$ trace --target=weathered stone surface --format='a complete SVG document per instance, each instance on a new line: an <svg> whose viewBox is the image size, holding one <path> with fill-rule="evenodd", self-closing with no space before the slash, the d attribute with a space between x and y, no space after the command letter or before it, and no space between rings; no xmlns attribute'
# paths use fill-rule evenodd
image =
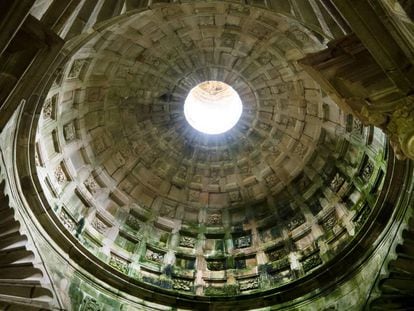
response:
<svg viewBox="0 0 414 311"><path fill-rule="evenodd" d="M246 235L248 236L244 236L234 239L234 246L237 248L243 248L250 247L252 242L252 239L250 235Z"/></svg>
<svg viewBox="0 0 414 311"><path fill-rule="evenodd" d="M88 297L84 299L81 309L81 311L100 311L102 310L100 305L97 300L91 297Z"/></svg>
<svg viewBox="0 0 414 311"><path fill-rule="evenodd" d="M183 247L192 248L194 248L197 240L195 238L184 236L183 235L180 239L179 245Z"/></svg>
<svg viewBox="0 0 414 311"><path fill-rule="evenodd" d="M173 289L177 290L188 291L192 291L193 284L192 281L188 280L180 279L173 279Z"/></svg>
<svg viewBox="0 0 414 311"><path fill-rule="evenodd" d="M149 249L148 249L145 256L145 259L158 263L160 263L162 262L164 258L164 254L153 251Z"/></svg>
<svg viewBox="0 0 414 311"><path fill-rule="evenodd" d="M239 287L241 291L244 291L251 290L259 288L259 280L256 278L251 278L253 279L240 280L239 283Z"/></svg>
<svg viewBox="0 0 414 311"><path fill-rule="evenodd" d="M128 273L128 261L114 254L111 254L109 265L126 274Z"/></svg>

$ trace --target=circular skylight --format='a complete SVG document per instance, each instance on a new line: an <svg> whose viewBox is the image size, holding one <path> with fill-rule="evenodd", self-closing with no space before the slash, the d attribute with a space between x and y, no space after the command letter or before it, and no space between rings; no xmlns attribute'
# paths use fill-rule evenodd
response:
<svg viewBox="0 0 414 311"><path fill-rule="evenodd" d="M242 102L237 92L232 87L225 83L217 81L207 81L199 84L190 91L185 101L184 108L184 114L189 124L195 129L206 134L220 134L228 131L237 123L241 116L243 107L242 106Z"/></svg>

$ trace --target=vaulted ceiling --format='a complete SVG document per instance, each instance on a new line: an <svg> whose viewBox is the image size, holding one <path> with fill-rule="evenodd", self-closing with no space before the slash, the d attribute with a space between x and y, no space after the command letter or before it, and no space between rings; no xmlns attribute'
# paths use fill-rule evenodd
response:
<svg viewBox="0 0 414 311"><path fill-rule="evenodd" d="M220 2L200 5L191 3L170 5L135 14L111 24L76 50L49 92L39 122L37 138L37 172L50 203L63 224L93 254L125 275L170 292L193 296L248 295L277 288L319 271L349 245L374 207L375 195L380 191L385 168L384 137L380 131L368 128L342 111L300 67L297 61L309 53L324 49L329 35L317 32L294 17L263 9ZM210 80L226 82L237 91L243 101L243 112L240 121L228 132L218 135L207 135L194 130L184 118L183 104L188 92L199 83Z"/></svg>
<svg viewBox="0 0 414 311"><path fill-rule="evenodd" d="M74 310L189 310L348 309L371 306L379 310L412 305L410 261L413 223L409 209L413 200L412 162L400 160L413 157L413 56L411 7L403 0L248 0L244 1L94 0L25 0L0 4L0 195L2 220L0 234L0 309L15 310L61 309ZM184 104L191 89L206 81L225 83L237 92L243 104L240 120L225 133L209 135L195 130L186 119Z"/></svg>

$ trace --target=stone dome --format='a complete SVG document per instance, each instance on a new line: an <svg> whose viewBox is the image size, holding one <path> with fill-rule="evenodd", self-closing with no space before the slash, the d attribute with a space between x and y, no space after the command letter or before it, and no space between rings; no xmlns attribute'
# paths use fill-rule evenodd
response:
<svg viewBox="0 0 414 311"><path fill-rule="evenodd" d="M56 224L64 235L75 241L86 257L99 261L106 271L129 283L131 292L150 288L159 299L194 300L223 303L223 296L253 299L258 292L266 295L288 291L290 295L274 298L283 301L295 297L296 284L303 284L298 292L319 290L328 270L358 239L366 222L376 209L387 166L385 136L380 130L364 126L350 115L342 111L297 62L307 54L325 49L327 38L291 16L259 8L223 2L201 4L189 3L164 5L119 17L72 44L66 64L50 90L43 106L36 133L36 169L45 197L56 215ZM184 102L191 89L207 80L227 83L239 94L243 104L241 118L229 131L216 135L203 134L193 129L184 116Z"/></svg>

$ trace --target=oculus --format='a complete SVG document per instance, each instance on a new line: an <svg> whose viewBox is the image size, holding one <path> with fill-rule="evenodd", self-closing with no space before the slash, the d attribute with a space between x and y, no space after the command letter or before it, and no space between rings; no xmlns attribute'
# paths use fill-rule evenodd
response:
<svg viewBox="0 0 414 311"><path fill-rule="evenodd" d="M190 91L184 103L184 111L185 117L189 124L196 130L205 134L221 134L226 132L233 128L239 120L241 116L243 108L242 102L237 92L229 85L223 82L217 81L206 81L199 84Z"/></svg>

